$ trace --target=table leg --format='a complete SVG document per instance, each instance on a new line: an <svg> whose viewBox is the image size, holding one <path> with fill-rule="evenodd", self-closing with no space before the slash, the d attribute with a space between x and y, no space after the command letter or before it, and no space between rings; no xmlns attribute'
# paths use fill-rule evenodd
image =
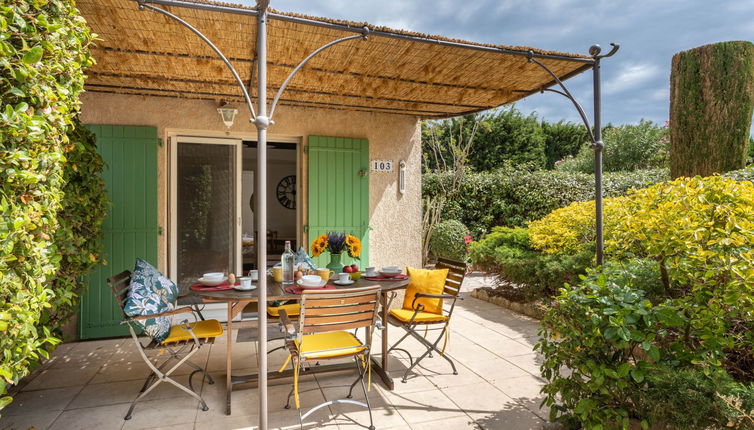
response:
<svg viewBox="0 0 754 430"><path fill-rule="evenodd" d="M227 392L226 397L226 414L231 415L231 404L232 382L232 348L233 340L232 335L233 303L229 301L228 304L227 327L226 340L227 340L226 361L226 388Z"/></svg>
<svg viewBox="0 0 754 430"><path fill-rule="evenodd" d="M382 345L381 346L382 351L381 364L373 363L373 369L380 377L388 390L393 390L394 386L392 378L388 375L388 352L389 348L388 341L388 306L387 295L384 291L381 295L382 315L382 323L384 327L381 334Z"/></svg>

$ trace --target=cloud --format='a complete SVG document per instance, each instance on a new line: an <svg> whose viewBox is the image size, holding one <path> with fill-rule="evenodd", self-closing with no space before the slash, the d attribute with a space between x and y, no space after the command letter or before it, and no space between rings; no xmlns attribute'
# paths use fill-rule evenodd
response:
<svg viewBox="0 0 754 430"><path fill-rule="evenodd" d="M660 69L657 65L649 63L641 64L630 64L622 67L618 75L604 84L604 94L614 94L630 90L642 85L660 75Z"/></svg>

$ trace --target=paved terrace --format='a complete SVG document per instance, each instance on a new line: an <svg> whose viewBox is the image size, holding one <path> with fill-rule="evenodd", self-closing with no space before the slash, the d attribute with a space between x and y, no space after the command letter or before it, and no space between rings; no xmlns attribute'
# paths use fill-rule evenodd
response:
<svg viewBox="0 0 754 430"><path fill-rule="evenodd" d="M427 358L405 385L399 381L408 362L398 355L392 360L391 373L397 382L393 392L384 389L375 376L370 394L376 429L449 430L472 429L540 429L546 421L547 412L539 409L541 380L538 370L540 361L533 351L538 325L536 321L471 297L468 291L488 281L480 276L469 276L464 285L464 301L459 301L453 318L448 353L455 360L459 374L453 375L449 365L441 357ZM61 344L50 359L17 387L14 402L1 412L0 429L72 430L77 429L256 429L258 394L256 388L234 391L231 417L224 415L224 392L225 340L224 336L213 346L209 346L193 357L196 364L205 365L219 384L201 384L201 393L211 410L202 412L196 401L169 384L162 384L137 406L130 422L123 419L130 402L137 394L148 372L130 338ZM300 386L302 407L306 409L327 399L343 398L355 374L345 373L303 376ZM368 425L367 410L351 405L334 405L317 412L305 422L305 429L362 429L352 420ZM269 387L269 428L298 429L298 414L296 409L283 409L290 386L290 381L276 380ZM256 367L257 353L254 342L238 344L234 349L234 366L239 369ZM280 350L270 356L270 369L281 365L287 354ZM413 353L421 351L421 346L409 339L402 344ZM390 327L391 345L402 333L402 329ZM177 372L179 381L187 383L188 367ZM357 388L354 397L363 397Z"/></svg>

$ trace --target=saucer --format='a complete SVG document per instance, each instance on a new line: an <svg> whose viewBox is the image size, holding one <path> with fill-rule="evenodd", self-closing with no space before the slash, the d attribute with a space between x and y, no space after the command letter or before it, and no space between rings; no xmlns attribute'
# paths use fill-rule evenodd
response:
<svg viewBox="0 0 754 430"><path fill-rule="evenodd" d="M331 282L335 283L333 284L344 286L350 285L354 283L356 282L352 280L347 280L344 282L340 282L339 280L335 280Z"/></svg>
<svg viewBox="0 0 754 430"><path fill-rule="evenodd" d="M238 291L251 291L256 289L257 287L257 286L252 284L249 288L245 288L240 285L238 285L234 286L234 289Z"/></svg>

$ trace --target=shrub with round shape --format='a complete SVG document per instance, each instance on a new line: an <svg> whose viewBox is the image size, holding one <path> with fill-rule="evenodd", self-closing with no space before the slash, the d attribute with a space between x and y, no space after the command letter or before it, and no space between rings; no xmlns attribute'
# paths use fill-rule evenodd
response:
<svg viewBox="0 0 754 430"><path fill-rule="evenodd" d="M467 257L466 238L470 234L468 229L462 222L455 220L442 221L435 226L432 235L430 242L430 248L431 252L435 257L442 258L446 258L459 261L466 261Z"/></svg>

